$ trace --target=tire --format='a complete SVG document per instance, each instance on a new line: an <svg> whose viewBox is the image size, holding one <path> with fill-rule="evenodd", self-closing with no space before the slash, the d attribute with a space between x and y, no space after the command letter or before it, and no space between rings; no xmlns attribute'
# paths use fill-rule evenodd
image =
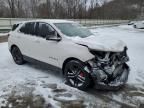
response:
<svg viewBox="0 0 144 108"><path fill-rule="evenodd" d="M24 63L23 54L22 56L21 52L18 47L14 46L11 51L11 53L13 57L14 62L19 65L25 64Z"/></svg>
<svg viewBox="0 0 144 108"><path fill-rule="evenodd" d="M66 81L67 84L71 86L79 89L84 91L88 89L91 82L89 73L84 70L84 64L81 62L77 60L72 60L66 64L64 70Z"/></svg>

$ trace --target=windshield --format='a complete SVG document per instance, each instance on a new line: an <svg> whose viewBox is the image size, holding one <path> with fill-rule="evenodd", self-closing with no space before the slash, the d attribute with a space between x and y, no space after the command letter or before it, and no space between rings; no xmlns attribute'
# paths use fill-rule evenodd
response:
<svg viewBox="0 0 144 108"><path fill-rule="evenodd" d="M60 29L62 33L70 37L74 37L78 36L84 38L89 36L93 34L87 29L78 24L72 23L55 23L55 26L59 29Z"/></svg>

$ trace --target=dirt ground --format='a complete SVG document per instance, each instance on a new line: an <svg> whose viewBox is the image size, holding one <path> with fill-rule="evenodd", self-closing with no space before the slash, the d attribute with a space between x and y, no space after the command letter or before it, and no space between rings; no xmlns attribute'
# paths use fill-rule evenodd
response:
<svg viewBox="0 0 144 108"><path fill-rule="evenodd" d="M5 42L9 41L8 40L8 36L0 36L0 43Z"/></svg>

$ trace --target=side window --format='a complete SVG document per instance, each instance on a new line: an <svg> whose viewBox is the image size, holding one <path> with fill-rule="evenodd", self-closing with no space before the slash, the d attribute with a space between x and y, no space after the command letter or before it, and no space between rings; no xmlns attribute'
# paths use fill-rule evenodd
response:
<svg viewBox="0 0 144 108"><path fill-rule="evenodd" d="M26 32L25 23L24 25L22 25L21 29L20 27L20 32L25 33Z"/></svg>
<svg viewBox="0 0 144 108"><path fill-rule="evenodd" d="M29 23L25 23L20 29L20 33L21 32L25 34L35 35L35 33L36 23L34 22L27 22Z"/></svg>
<svg viewBox="0 0 144 108"><path fill-rule="evenodd" d="M51 27L53 26L48 25L49 29L49 31L50 33L56 31Z"/></svg>
<svg viewBox="0 0 144 108"><path fill-rule="evenodd" d="M38 30L37 35L40 37L46 38L46 36L50 34L50 33L55 31L50 25L45 23L39 22L38 26Z"/></svg>

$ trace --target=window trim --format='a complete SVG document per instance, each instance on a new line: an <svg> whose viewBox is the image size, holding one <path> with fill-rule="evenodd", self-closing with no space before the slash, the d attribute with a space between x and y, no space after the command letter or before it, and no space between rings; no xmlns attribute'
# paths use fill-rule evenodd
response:
<svg viewBox="0 0 144 108"><path fill-rule="evenodd" d="M62 39L62 36L60 34L62 33L60 33L50 24L46 22L40 21L33 21L35 22L31 21L34 23L36 23L36 28L34 29L37 29L37 23L44 23L50 25L57 33L58 37ZM31 22L24 22L23 24L22 22L17 31L19 33L21 33L25 35L31 35L29 34L25 34L22 32L20 30L24 24L29 23ZM44 39L46 39L39 36L36 35L34 36ZM32 34L31 36L33 36Z"/></svg>

